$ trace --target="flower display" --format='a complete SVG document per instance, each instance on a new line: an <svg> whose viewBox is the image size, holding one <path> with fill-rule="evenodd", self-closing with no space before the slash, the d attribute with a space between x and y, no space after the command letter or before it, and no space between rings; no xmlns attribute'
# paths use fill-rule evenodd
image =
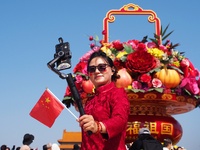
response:
<svg viewBox="0 0 200 150"><path fill-rule="evenodd" d="M115 40L108 43L104 43L103 41L99 41L98 37L89 36L89 40L94 43L90 43L91 50L81 57L79 63L75 67L73 71L76 81L76 85L81 97L83 100L90 96L94 95L94 87L89 78L87 72L87 61L90 55L95 51L103 50L113 61L119 73L123 68L122 78L120 82L116 81L116 85L119 87L123 87L128 92L141 92L143 93L151 91L155 91L161 93L175 93L179 95L187 95L192 97L199 101L200 97L200 77L199 70L195 68L190 60L181 52L176 49L180 44L174 44L169 40L165 41L172 32L166 35L165 34L167 30L168 26L162 31L160 36L154 34L154 38L149 38L146 36L141 40L137 40L135 39L122 42L119 40ZM67 100L73 100L68 87L63 100L64 104ZM130 76L131 80L127 77ZM127 73L127 75L123 76Z"/></svg>

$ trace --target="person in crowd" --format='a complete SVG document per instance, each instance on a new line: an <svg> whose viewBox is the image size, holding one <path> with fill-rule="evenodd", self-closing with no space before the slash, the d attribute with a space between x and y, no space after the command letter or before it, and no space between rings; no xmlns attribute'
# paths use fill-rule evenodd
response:
<svg viewBox="0 0 200 150"><path fill-rule="evenodd" d="M52 144L50 143L46 144L43 145L43 150L51 150Z"/></svg>
<svg viewBox="0 0 200 150"><path fill-rule="evenodd" d="M80 148L78 144L74 144L73 149L74 150L80 150Z"/></svg>
<svg viewBox="0 0 200 150"><path fill-rule="evenodd" d="M7 149L7 145L3 144L2 146L1 144L1 150L6 150Z"/></svg>
<svg viewBox="0 0 200 150"><path fill-rule="evenodd" d="M4 144L1 146L1 150L10 150L10 146L9 148L8 146Z"/></svg>
<svg viewBox="0 0 200 150"><path fill-rule="evenodd" d="M20 150L31 150L30 145L33 141L34 140L34 136L31 134L28 133L24 135L22 143L23 144L20 148Z"/></svg>
<svg viewBox="0 0 200 150"><path fill-rule="evenodd" d="M60 150L60 148L57 143L53 143L51 147L51 150Z"/></svg>
<svg viewBox="0 0 200 150"><path fill-rule="evenodd" d="M173 147L171 139L164 139L164 140L163 144L164 142L163 146L163 150L171 150Z"/></svg>
<svg viewBox="0 0 200 150"><path fill-rule="evenodd" d="M151 133L148 128L142 128L138 130L140 131L139 132L137 140L134 142L133 143L129 149L130 150L138 150L145 149L158 150L162 150L163 148L162 144L151 135Z"/></svg>
<svg viewBox="0 0 200 150"><path fill-rule="evenodd" d="M127 95L124 88L117 88L115 85L115 81L120 77L117 74L117 70L111 58L106 55L102 50L92 53L88 61L87 68L88 74L90 79L95 87L95 93L92 98L88 98L86 102L84 107L85 115L80 116L78 120L80 125L82 129L82 139L81 150L126 150L125 144L126 130L128 119L130 106L130 102L128 100ZM88 134L88 131L92 132L92 134Z"/></svg>
<svg viewBox="0 0 200 150"><path fill-rule="evenodd" d="M133 143L133 142L126 144L126 150L130 150L129 149Z"/></svg>
<svg viewBox="0 0 200 150"><path fill-rule="evenodd" d="M184 147L179 146L178 148L177 146L177 150L185 150Z"/></svg>

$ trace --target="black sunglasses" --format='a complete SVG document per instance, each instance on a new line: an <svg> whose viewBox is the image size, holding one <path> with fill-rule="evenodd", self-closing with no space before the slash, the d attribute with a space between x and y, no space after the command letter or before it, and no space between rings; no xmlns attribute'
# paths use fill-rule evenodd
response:
<svg viewBox="0 0 200 150"><path fill-rule="evenodd" d="M107 64L100 64L97 66L88 66L88 72L90 73L94 73L96 71L96 67L100 72L104 72L106 70L107 66L110 66Z"/></svg>

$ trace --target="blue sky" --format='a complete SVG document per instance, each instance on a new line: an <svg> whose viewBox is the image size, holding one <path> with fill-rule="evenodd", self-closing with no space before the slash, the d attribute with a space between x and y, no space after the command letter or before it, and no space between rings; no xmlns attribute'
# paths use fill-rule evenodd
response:
<svg viewBox="0 0 200 150"><path fill-rule="evenodd" d="M30 133L34 135L35 139L31 146L37 148L41 149L43 144L50 142L57 143L57 140L62 138L62 134L64 129L68 131L80 131L78 124L74 118L65 109L57 119L52 128L48 128L29 116L29 113L47 86L59 99L62 99L64 94L67 83L47 68L47 62L51 60L55 51L55 45L58 44L58 38L63 37L64 41L69 41L72 54L72 68L75 66L81 56L88 51L90 42L87 37L90 35L98 35L101 39L102 23L103 19L108 11L112 9L118 9L129 3L133 3L145 9L150 9L155 11L160 19L163 26L170 24L169 30L175 30L169 39L175 43L181 43L177 50L184 51L186 56L192 61L196 68L200 69L200 65L199 61L200 51L198 48L200 31L199 8L200 1L176 1L172 0L164 1L156 0L152 1L146 0L121 0L116 1L112 0L109 1L105 0L98 1L90 0L75 0L71 1L61 0L56 1L52 0L35 1L27 0L15 1L8 0L0 2L0 28L1 76L0 80L1 102L0 116L1 120L0 133L0 145L6 144L12 148L12 144L20 147L24 133ZM140 39L147 34L152 38L154 31L154 25L144 21L144 16L120 16L114 23L110 25L110 41L117 39L123 40L132 39ZM200 108L184 114L173 116L182 125L183 131L183 136L178 145L182 145L189 150L194 149L200 149L199 137L200 135L199 125L200 123L199 116ZM70 109L78 116L78 114L73 108ZM66 73L72 72L70 68Z"/></svg>

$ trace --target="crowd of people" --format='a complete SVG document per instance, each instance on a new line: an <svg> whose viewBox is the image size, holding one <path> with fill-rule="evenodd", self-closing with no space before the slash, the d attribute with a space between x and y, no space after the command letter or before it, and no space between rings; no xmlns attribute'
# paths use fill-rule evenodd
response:
<svg viewBox="0 0 200 150"><path fill-rule="evenodd" d="M164 141L162 142L160 142L154 138L151 134L150 130L147 128L141 128L139 131L138 138L137 140L131 143L124 145L126 146L126 150L146 150L144 149L151 150L186 150L185 148L180 146L174 145L173 144L171 139L164 139ZM39 148L31 148L31 146L30 146L34 139L34 136L31 134L27 134L29 133L25 134L23 138L22 145L17 147L14 144L11 148L5 144L1 145L0 150L39 150ZM59 146L56 144L47 143L42 146L42 150L60 150ZM81 149L79 145L75 143L72 150L79 150ZM148 145L148 142L152 144Z"/></svg>
<svg viewBox="0 0 200 150"><path fill-rule="evenodd" d="M33 148L31 147L31 143L32 143L35 137L34 136L34 135L27 133L23 136L22 145L17 147L15 145L11 146L13 147L11 148L5 144L1 145L0 150L40 150L40 148ZM53 143L54 144L48 143L46 145L45 143L42 147L42 150L60 150L60 147L57 145L59 144ZM78 144L74 144L73 149L71 150L80 150L80 148Z"/></svg>

